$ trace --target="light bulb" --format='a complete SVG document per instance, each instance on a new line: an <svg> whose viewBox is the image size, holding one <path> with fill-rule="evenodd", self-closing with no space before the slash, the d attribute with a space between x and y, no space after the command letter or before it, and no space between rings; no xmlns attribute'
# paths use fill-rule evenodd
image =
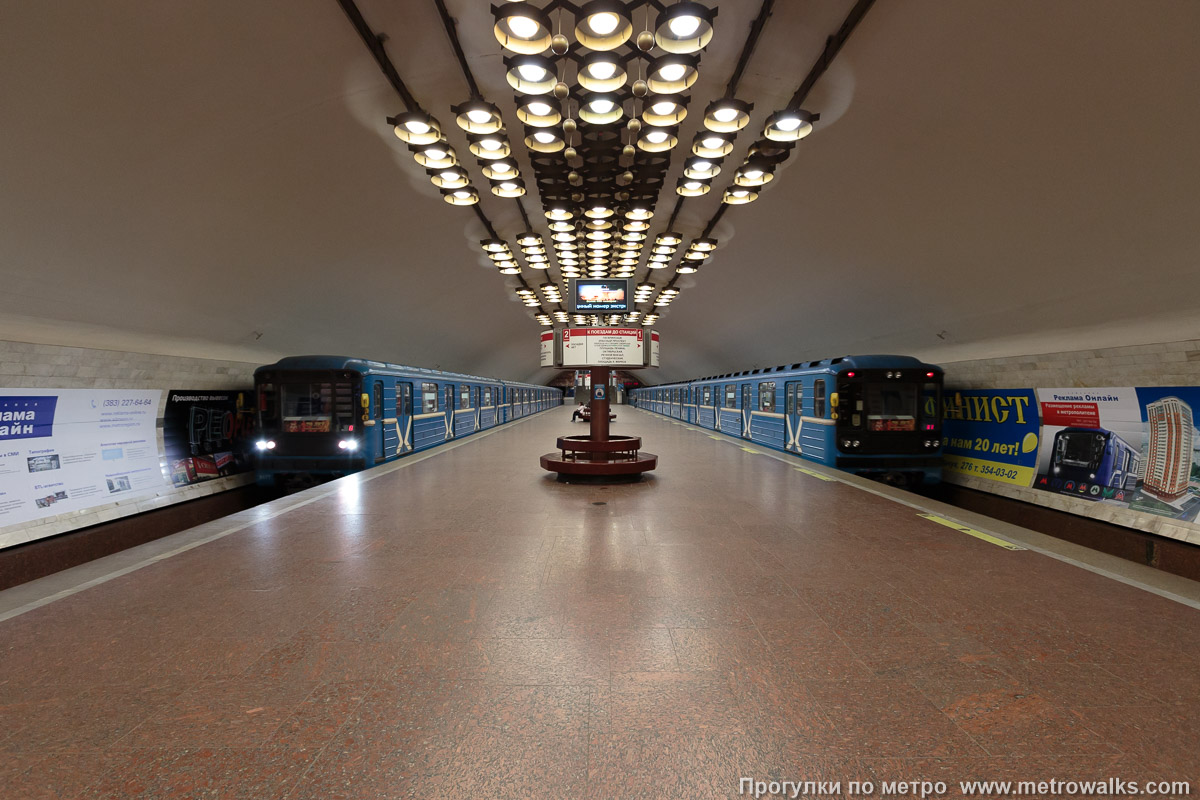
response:
<svg viewBox="0 0 1200 800"><path fill-rule="evenodd" d="M620 23L620 19L617 14L610 12L603 12L591 15L588 19L588 23L593 31L603 36L610 34L615 31Z"/></svg>
<svg viewBox="0 0 1200 800"><path fill-rule="evenodd" d="M491 167L492 171L498 174L505 174L512 171L512 165L506 162L496 162Z"/></svg>
<svg viewBox="0 0 1200 800"><path fill-rule="evenodd" d="M762 170L756 169L751 169L743 172L743 176L749 179L756 179L762 176L763 174Z"/></svg>
<svg viewBox="0 0 1200 800"><path fill-rule="evenodd" d="M607 61L597 61L588 65L587 70L590 76L598 80L607 80L611 78L616 74L617 66L615 63Z"/></svg>
<svg viewBox="0 0 1200 800"><path fill-rule="evenodd" d="M698 190L702 185L698 182L694 181L690 181L683 184L684 188L691 191Z"/></svg>
<svg viewBox="0 0 1200 800"><path fill-rule="evenodd" d="M515 16L508 19L508 25L513 34L517 37L527 39L531 38L537 34L539 27L538 23L534 20L524 16Z"/></svg>
<svg viewBox="0 0 1200 800"><path fill-rule="evenodd" d="M436 161L443 160L446 156L446 152L439 148L429 148L424 151L426 158Z"/></svg>
<svg viewBox="0 0 1200 800"><path fill-rule="evenodd" d="M711 162L702 160L693 163L691 168L695 171L706 172L710 170L712 166Z"/></svg>
<svg viewBox="0 0 1200 800"><path fill-rule="evenodd" d="M533 134L533 138L539 143L546 144L553 142L556 138L554 134L547 132L538 132Z"/></svg>
<svg viewBox="0 0 1200 800"><path fill-rule="evenodd" d="M484 150L489 151L496 151L502 148L502 144L499 140L493 139L484 139L479 142L480 147Z"/></svg>
<svg viewBox="0 0 1200 800"><path fill-rule="evenodd" d="M663 131L651 131L647 133L645 138L649 142L656 144L664 142L668 139L668 134Z"/></svg>
<svg viewBox="0 0 1200 800"><path fill-rule="evenodd" d="M694 34L700 27L701 21L698 17L691 15L684 15L673 18L669 21L668 26L671 32L676 36L680 38L687 38Z"/></svg>
<svg viewBox="0 0 1200 800"><path fill-rule="evenodd" d="M517 185L511 182L505 182L499 185L501 189L507 191L512 191L516 189Z"/></svg>
<svg viewBox="0 0 1200 800"><path fill-rule="evenodd" d="M546 103L538 101L529 103L526 107L531 114L538 116L546 116L550 114L552 110L550 105Z"/></svg>
<svg viewBox="0 0 1200 800"><path fill-rule="evenodd" d="M594 99L589 104L589 108L594 112L598 114L606 114L612 111L615 106L613 101L605 99Z"/></svg>
<svg viewBox="0 0 1200 800"><path fill-rule="evenodd" d="M409 131L416 134L423 134L428 132L431 130L431 126L422 121L416 120L411 120L404 123L405 128Z"/></svg>
<svg viewBox="0 0 1200 800"><path fill-rule="evenodd" d="M661 101L652 105L652 109L654 113L661 116L672 113L676 109L676 104L672 101Z"/></svg>
<svg viewBox="0 0 1200 800"><path fill-rule="evenodd" d="M681 64L666 64L657 71L659 75L664 81L671 82L678 81L685 75L687 68Z"/></svg>
<svg viewBox="0 0 1200 800"><path fill-rule="evenodd" d="M725 143L725 140L717 137L709 137L702 140L701 144L707 149L712 150L717 150L722 149Z"/></svg>
<svg viewBox="0 0 1200 800"><path fill-rule="evenodd" d="M440 173L439 177L446 181L454 181L460 178L460 174L453 170L447 170Z"/></svg>
<svg viewBox="0 0 1200 800"><path fill-rule="evenodd" d="M779 119L775 122L775 126L780 130L785 131L795 131L801 124L802 120L798 117L784 117Z"/></svg>
<svg viewBox="0 0 1200 800"><path fill-rule="evenodd" d="M471 197L471 192L467 190L460 190L454 192L454 197L461 199L466 199Z"/></svg>
<svg viewBox="0 0 1200 800"><path fill-rule="evenodd" d="M713 117L720 122L730 122L737 118L739 114L738 110L733 107L722 107L717 109L713 113Z"/></svg>
<svg viewBox="0 0 1200 800"><path fill-rule="evenodd" d="M536 83L545 80L548 74L546 69L535 64L524 64L517 67L517 72L524 80Z"/></svg>
<svg viewBox="0 0 1200 800"><path fill-rule="evenodd" d="M492 116L491 112L481 109L475 109L467 112L467 116L470 121L479 124L483 124L492 121Z"/></svg>

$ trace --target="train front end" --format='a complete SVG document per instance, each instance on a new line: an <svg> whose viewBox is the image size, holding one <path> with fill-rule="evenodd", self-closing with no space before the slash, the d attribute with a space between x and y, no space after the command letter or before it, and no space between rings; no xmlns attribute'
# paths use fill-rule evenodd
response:
<svg viewBox="0 0 1200 800"><path fill-rule="evenodd" d="M836 376L837 395L832 399L836 450L835 463L838 468L901 485L933 484L940 482L942 471L942 407L943 373L940 367L909 358L855 357L843 362Z"/></svg>
<svg viewBox="0 0 1200 800"><path fill-rule="evenodd" d="M260 368L255 374L260 436L255 443L257 456L256 481L261 485L275 485L288 476L344 475L364 469L368 458L358 405L361 394L362 376L354 370L286 368L276 365Z"/></svg>

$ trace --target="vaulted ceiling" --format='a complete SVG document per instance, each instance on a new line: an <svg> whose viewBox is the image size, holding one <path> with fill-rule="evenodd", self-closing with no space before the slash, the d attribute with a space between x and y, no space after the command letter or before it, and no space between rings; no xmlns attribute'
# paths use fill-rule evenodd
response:
<svg viewBox="0 0 1200 800"><path fill-rule="evenodd" d="M489 234L474 208L448 205L385 120L404 106L337 2L98 3L10 3L0 20L0 338L264 361L286 354L337 353L523 379L550 380L536 365L539 326L513 289L546 280L540 270L502 277L479 248ZM803 105L821 117L753 203L729 207L712 229L719 248L698 273L677 278L680 295L655 324L663 338L663 366L650 382L854 352L908 352L938 361L1200 336L1193 293L1200 270L1200 147L1198 4L1194 2L890 0L874 4ZM688 240L700 235L722 206L722 192L772 111L784 108L854 3L778 1L747 63L735 94L755 107L710 194L683 202L673 227ZM449 109L471 95L433 0L359 0L358 6L417 102L440 120L456 150L468 149ZM666 231L684 158L708 102L723 95L762 0L720 0L714 29L648 233ZM500 108L514 145L523 138L487 2L446 0L479 92ZM486 218L510 244L526 226L515 201L492 196L474 158L464 158ZM526 153L516 153L531 190L521 201L538 232L550 236ZM661 289L671 270L650 276Z"/></svg>

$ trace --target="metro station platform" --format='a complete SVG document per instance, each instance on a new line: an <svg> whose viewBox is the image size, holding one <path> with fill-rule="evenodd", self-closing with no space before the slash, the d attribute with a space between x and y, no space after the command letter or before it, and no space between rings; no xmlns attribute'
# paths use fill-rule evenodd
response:
<svg viewBox="0 0 1200 800"><path fill-rule="evenodd" d="M606 487L562 485L538 467L538 456L573 427L565 407L0 593L0 796L8 798L285 798L311 800L407 798L726 798L743 796L741 780L840 782L843 797L851 781L941 780L958 796L958 780L1191 780L1200 779L1200 593L1196 584L622 406L613 432L636 434L661 458L659 470L640 484Z"/></svg>

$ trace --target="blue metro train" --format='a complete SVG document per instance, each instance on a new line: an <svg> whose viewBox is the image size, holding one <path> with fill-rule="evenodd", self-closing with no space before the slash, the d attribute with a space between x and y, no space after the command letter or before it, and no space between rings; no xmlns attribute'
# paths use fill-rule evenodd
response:
<svg viewBox="0 0 1200 800"><path fill-rule="evenodd" d="M346 475L562 404L562 391L548 387L336 356L287 357L254 372L258 404L257 483L270 486L287 475Z"/></svg>
<svg viewBox="0 0 1200 800"><path fill-rule="evenodd" d="M843 357L753 370L637 389L630 393L635 406L844 470L903 484L934 483L941 481L943 369L908 356L868 355Z"/></svg>
<svg viewBox="0 0 1200 800"><path fill-rule="evenodd" d="M1053 479L1079 487L1100 487L1116 489L1135 489L1142 455L1115 432L1100 428L1066 427L1055 434L1051 459L1051 471ZM1097 491L1089 494L1079 493L1086 499L1103 499L1103 494Z"/></svg>

